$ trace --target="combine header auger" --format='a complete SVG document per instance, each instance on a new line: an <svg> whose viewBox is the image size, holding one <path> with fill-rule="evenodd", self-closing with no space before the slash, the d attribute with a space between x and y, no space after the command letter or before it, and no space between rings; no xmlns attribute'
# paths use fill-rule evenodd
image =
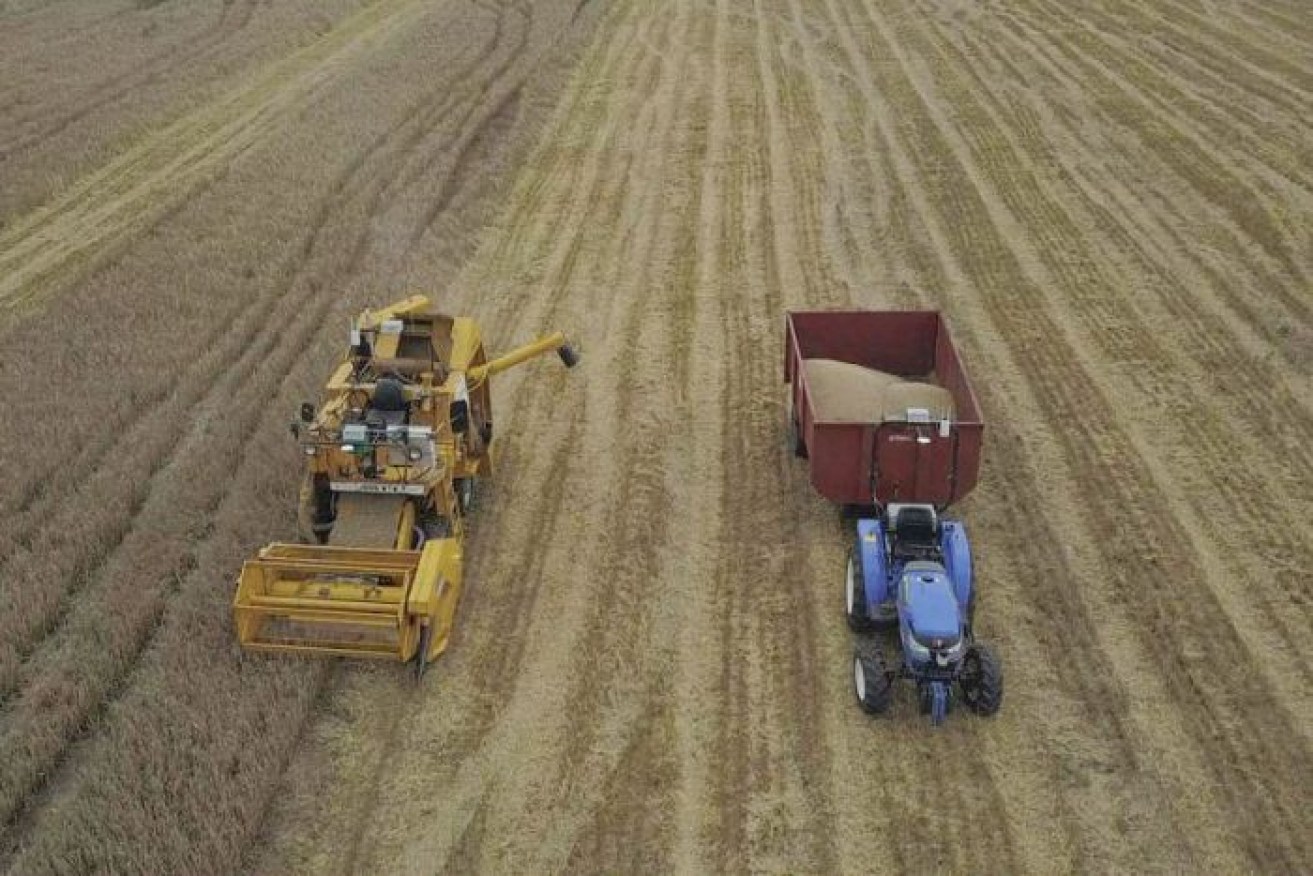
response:
<svg viewBox="0 0 1313 876"><path fill-rule="evenodd" d="M964 524L941 516L949 505L964 498L977 484L983 428L978 403L943 318L935 312L792 312L787 319L785 378L790 384L790 442L796 455L809 458L811 484L823 495L842 506L863 510L845 573L845 606L850 627L864 636L853 658L853 679L857 700L869 714L889 709L894 680L905 677L916 683L921 707L939 725L955 701L980 715L996 713L1004 691L1001 664L992 649L976 640L974 632L975 590L971 551ZM890 666L872 632L895 627L901 657Z"/></svg>
<svg viewBox="0 0 1313 876"><path fill-rule="evenodd" d="M492 475L494 464L490 377L553 350L569 368L579 361L576 351L559 332L488 361L478 327L471 319L440 314L420 295L383 309L365 312L352 326L349 352L329 380L320 409L305 403L293 428L306 463L299 510L305 544L271 543L243 565L233 605L240 644L249 649L414 660L417 676L446 649L462 587L462 546L465 523L477 481Z"/></svg>

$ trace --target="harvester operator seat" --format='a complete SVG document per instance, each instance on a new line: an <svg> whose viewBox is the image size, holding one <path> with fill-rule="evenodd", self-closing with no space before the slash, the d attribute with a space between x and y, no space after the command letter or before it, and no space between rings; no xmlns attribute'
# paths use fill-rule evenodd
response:
<svg viewBox="0 0 1313 876"><path fill-rule="evenodd" d="M380 377L375 384L374 391L365 415L365 422L373 430L384 431L391 426L401 426L407 424L409 412L409 404L405 398L404 383L395 377Z"/></svg>

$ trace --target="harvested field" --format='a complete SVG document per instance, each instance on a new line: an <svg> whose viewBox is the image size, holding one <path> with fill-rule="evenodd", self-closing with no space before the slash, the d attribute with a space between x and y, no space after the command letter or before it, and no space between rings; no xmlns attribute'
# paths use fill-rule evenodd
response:
<svg viewBox="0 0 1313 876"><path fill-rule="evenodd" d="M1313 625L1313 23L1301 1L961 0L438 0L61 0L0 2L0 454L0 867L9 872L989 872L1303 872L1313 869L1313 661L1303 652ZM451 648L418 687L400 666L246 656L235 646L228 605L239 564L265 541L295 539L299 457L285 427L339 354L349 314L420 288L479 320L497 349L559 326L583 341L583 368L512 371L495 386L500 470L480 499L466 551L466 593ZM958 714L933 733L904 690L891 717L872 721L853 704L841 586L849 524L813 492L787 444L781 373L784 310L803 307L941 308L962 348L988 422L982 484L964 506L983 583L978 622L1007 665L1007 701L993 720Z"/></svg>

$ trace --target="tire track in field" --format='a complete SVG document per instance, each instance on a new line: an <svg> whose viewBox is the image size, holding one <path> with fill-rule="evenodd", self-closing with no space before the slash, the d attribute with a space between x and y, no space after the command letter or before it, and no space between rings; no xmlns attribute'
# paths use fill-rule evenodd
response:
<svg viewBox="0 0 1313 876"><path fill-rule="evenodd" d="M998 866L1000 861L1017 862L1017 844L994 778L985 770L971 768L976 759L970 739L955 736L951 747L959 752L942 757L942 768L953 776L935 783L935 799L925 797L928 789L915 770L904 769L902 761L916 758L915 752L928 742L918 721L912 718L912 729L887 730L876 721L882 732L899 733L901 746L908 746L908 758L881 761L878 772L854 781L846 762L835 785L850 802L848 808L884 811L892 823L877 834L888 837L888 850L882 850L868 839L849 852L858 859L867 854L889 854L901 862L925 858L966 870ZM799 41L828 46L833 39L851 66L847 76L855 77L853 59L865 53L854 49L848 34L861 31L849 20L840 20L838 10L828 7L826 23L808 29L796 4L791 8L797 34L815 34ZM938 824L930 831L923 814L943 807L959 814L952 824ZM862 803L852 800L852 786L887 789L883 800ZM869 165L882 148L877 145L855 150ZM852 721L851 693L844 687L841 696L845 706L844 717ZM814 94L827 95L827 84L813 71ZM806 50L808 70L817 70L813 52ZM851 750L871 743L853 739L847 742ZM834 611L816 612L827 621L833 621ZM857 837L876 831L854 827ZM836 169L846 163L837 156L832 160ZM841 665L845 665L850 656L844 650ZM918 799L921 805L908 805ZM809 301L811 307L821 302Z"/></svg>
<svg viewBox="0 0 1313 876"><path fill-rule="evenodd" d="M1313 110L1308 91L1293 87L1291 100L1278 100L1271 81L1249 84L1234 63L1217 62L1208 67L1209 51L1200 45L1187 55L1172 40L1176 34L1130 39L1118 33L1119 18L1091 10L1091 26L1080 41L1072 41L1075 53L1100 67L1102 75L1135 102L1152 107L1152 116L1173 120L1173 131L1189 140L1193 151L1218 154L1218 164L1246 169L1252 178L1251 189L1277 209L1290 193L1284 190L1297 186L1306 194L1310 187L1301 153L1303 147L1299 119ZM1035 27L1047 35L1062 14L1041 3L1034 8ZM1143 22L1144 33L1156 34L1153 20ZM1239 96L1228 101L1227 93L1240 90ZM1203 82L1196 69L1201 66L1206 73Z"/></svg>
<svg viewBox="0 0 1313 876"><path fill-rule="evenodd" d="M1098 38L1082 30L1082 39L1071 38L1052 44L1053 49L1079 71L1077 79L1105 116L1136 136L1151 153L1198 194L1212 212L1225 217L1232 226L1255 243L1280 272L1298 281L1307 275L1297 258L1294 244L1252 184L1232 169L1232 163L1218 155L1218 148L1197 139L1146 104L1146 99L1117 72L1116 62L1098 55ZM1018 6L1013 14L1027 20L1028 32L1042 34L1055 25L1053 16L1038 8L1024 11ZM1289 306L1308 313L1308 303L1286 293L1285 283L1277 282L1273 290Z"/></svg>
<svg viewBox="0 0 1313 876"><path fill-rule="evenodd" d="M999 29L980 38L964 37L958 53L965 65L968 58L989 59L1007 72L1013 83L1000 76L976 77L1000 112L1008 116L1017 139L1035 152L1039 166L1056 174L1061 181L1081 189L1081 204L1094 215L1108 237L1117 238L1119 249L1136 251L1145 269L1154 272L1161 283L1175 287L1182 306L1175 312L1187 320L1190 289L1198 286L1208 289L1207 304L1218 317L1206 323L1212 325L1226 324L1223 332L1236 338L1235 356L1253 367L1263 367L1268 381L1282 397L1281 408L1290 403L1306 408L1310 405L1294 387L1290 370L1259 361L1275 348L1288 363L1290 351L1282 351L1282 337L1272 329L1270 311L1260 316L1254 296L1245 293L1240 276L1224 278L1204 260L1177 223L1160 220L1142 193L1133 191L1120 172L1093 174L1090 170L1108 166L1108 146L1090 141L1076 126L1031 97L1018 94L1016 84L1031 81L1036 74L1019 69L1013 61L1033 52L1028 42L1018 41L1010 30ZM1062 81L1065 89L1077 91L1077 80L1064 76L1061 70L1034 56L1046 73ZM1128 165L1139 157L1127 154L1124 160ZM1172 270L1164 270L1165 262L1171 262ZM1184 220L1184 213L1172 213Z"/></svg>
<svg viewBox="0 0 1313 876"><path fill-rule="evenodd" d="M1089 114L1106 121L1103 133L1125 131L1111 148L1128 159L1126 174L1141 193L1151 199L1156 210L1170 218L1170 224L1188 235L1181 244L1227 291L1227 300L1235 311L1253 322L1254 330L1270 336L1283 325L1309 323L1309 304L1286 289L1292 277L1274 266L1247 244L1242 233L1219 222L1203 223L1199 217L1209 215L1210 203L1189 185L1174 185L1172 181L1180 176L1167 161L1156 161L1142 149L1134 128L1125 128L1120 120L1104 112L1104 104L1116 98L1099 99ZM1071 55L1060 61L1061 50L1049 47L1044 33L1009 20L1012 29L1019 27L1026 33L1013 33L1009 39L1019 45L1022 56L1030 55L1047 67L1049 74L1064 81L1073 94L1084 94L1101 81L1082 69L1071 70ZM1097 189L1109 174L1087 173L1090 186ZM1256 300L1264 299L1267 306L1257 309Z"/></svg>
<svg viewBox="0 0 1313 876"><path fill-rule="evenodd" d="M234 13L230 5L225 5L215 22L187 41L143 59L129 70L96 83L74 106L64 108L44 106L29 114L10 121L0 142L0 165L16 153L60 133L99 110L133 96L143 88L152 86L185 64L192 67L207 63L224 49L232 38L245 30L259 6L259 0L242 0L242 6Z"/></svg>
<svg viewBox="0 0 1313 876"><path fill-rule="evenodd" d="M621 104L619 111L639 113L630 126L613 116L605 123L634 131L641 140L656 144L637 165L621 164L622 176L632 184L611 193L619 201L613 208L638 219L639 227L612 237L607 253L597 261L608 276L600 284L617 291L608 303L609 363L593 355L588 380L614 373L614 381L596 387L603 402L592 409L613 410L605 444L614 447L619 457L584 476L577 488L595 496L597 482L621 484L608 514L594 523L604 530L589 541L597 546L578 565L594 592L575 612L567 652L572 653L561 709L568 721L555 759L571 792L563 799L548 793L545 803L574 828L566 866L599 866L588 853L615 853L617 861L636 853L651 867L664 856L671 828L653 817L654 797L670 787L668 748L671 716L661 704L669 646L658 630L666 624L652 614L665 598L669 576L657 551L672 539L666 528L674 523L668 472L678 471L665 440L671 425L651 422L626 439L624 428L651 419L650 399L669 393L666 418L677 419L682 387L662 381L653 371L669 358L658 351L674 341L669 312L672 305L660 282L686 220L679 218L688 206L667 203L679 160L691 147L676 139L685 120L681 107L698 81L678 60L688 53L687 15L670 15L659 37L637 39L636 47L656 65L647 76L651 98L641 106ZM446 866L488 855L467 830ZM573 273L579 262L571 255L561 264ZM650 844L637 848L630 838L643 836ZM611 566L610 556L626 556L624 565ZM586 438L580 451L597 459ZM650 295L637 291L648 283L658 283ZM624 208L629 197L644 206ZM565 291L566 279L549 284Z"/></svg>
<svg viewBox="0 0 1313 876"><path fill-rule="evenodd" d="M721 441L719 560L713 568L713 623L719 628L718 671L714 699L721 714L716 730L713 782L715 820L710 824L716 870L778 869L828 871L836 866L832 799L810 776L824 773L829 756L828 729L820 722L818 689L814 686L817 630L801 584L803 554L775 541L775 534L791 530L789 502L780 500L781 486L764 473L780 470L773 434L777 413L775 343L783 288L825 297L826 276L808 277L800 268L818 252L817 168L800 148L806 139L804 82L782 67L768 28L766 10L758 3L750 19L722 13L724 78L729 95L721 153L709 163L728 167L723 193L708 195L721 201L722 227L713 238L722 254L723 291L713 296L723 347L719 357L736 365L725 373L719 403ZM756 150L741 150L741 143L761 144Z"/></svg>
<svg viewBox="0 0 1313 876"><path fill-rule="evenodd" d="M1136 611L1142 645L1161 668L1171 701L1191 717L1184 725L1199 749L1210 753L1207 765L1217 778L1214 787L1228 807L1246 850L1255 862L1299 861L1302 841L1292 819L1299 809L1298 792L1273 786L1259 778L1269 768L1281 775L1307 768L1307 752L1269 692L1255 684L1252 669L1234 661L1237 639L1214 599L1200 593L1176 593L1177 587L1129 588L1121 595ZM957 203L954 215L976 218L954 228L971 228L974 248L984 244L996 254L994 265L975 258L978 288L987 295L989 311L1008 337L1027 340L1026 346L1015 348L1022 360L1034 357L1031 373L1048 375L1049 382L1032 387L1057 416L1054 422L1083 422L1087 432L1057 431L1072 459L1088 459L1108 475L1099 491L1086 493L1090 519L1107 540L1098 544L1109 569L1126 570L1145 563L1122 533L1141 532L1159 553L1155 560L1188 581L1199 577L1194 556L1179 546L1186 542L1161 499L1136 485L1151 482L1137 447L1114 423L1101 397L1091 397L1088 379L1064 387L1065 376L1082 367L1047 348L1063 335L1025 285L1010 279L1012 291L1004 301L989 298L998 271L1010 260L1000 242L991 238L993 226L978 208L978 195ZM975 191L966 179L945 183L953 193ZM918 121L934 143L937 136L928 117ZM1203 678L1199 668L1205 666L1218 678ZM1251 720L1257 713L1265 716L1261 728ZM879 28L888 47L887 24ZM1259 817L1254 814L1255 803L1264 809ZM1204 638L1205 629L1218 638Z"/></svg>
<svg viewBox="0 0 1313 876"><path fill-rule="evenodd" d="M1250 4L1239 5L1229 11L1248 22L1255 31L1261 32L1268 41L1281 43L1282 47L1288 50L1292 48L1303 50L1308 44L1308 39L1313 36L1313 29L1308 26L1307 17L1302 8L1293 15L1288 15L1274 8L1273 4L1259 2Z"/></svg>
<svg viewBox="0 0 1313 876"><path fill-rule="evenodd" d="M530 380L515 385L509 399L499 391L503 440L497 491L480 501L467 551L467 590L451 653L431 669L425 684L442 703L449 695L459 700L462 719L456 727L445 727L435 743L448 753L426 765L434 780L446 785L441 764L459 761L482 743L508 704L508 693L524 670L524 651L532 628L544 612L542 589L546 544L579 540L575 524L565 525L578 498L582 408L563 423L552 397L532 390ZM603 204L612 203L625 179L604 177L597 158L576 163L564 155L543 155L541 148L531 163L544 168L543 177L570 198L566 221L540 223L540 234L522 240L518 249L542 248L538 241L553 242L560 237L544 280L554 290L525 309L508 310L484 323L485 342L495 344L503 326L533 323L544 329L554 326L561 295L574 274L594 262L619 265L618 259L585 259L579 250L590 238L581 232L560 236L561 229L582 229L615 221L619 215L602 215ZM284 866L273 862L316 854L297 847L304 822L297 815L303 805L323 810L310 799L294 800L292 787L283 787L288 800L275 811L262 866L276 871ZM585 130L596 131L604 103L575 90L565 115L578 115ZM393 763L341 798L377 793L380 786L395 785L409 778L401 764ZM609 68L629 50L632 40L619 40L584 64L605 63L587 78L610 77ZM347 689L356 698L386 702L389 694L369 687L369 677L356 684L349 675ZM417 716L434 707L431 699L413 700L400 722L405 725L432 723ZM462 693L450 690L462 666L478 667L474 687ZM521 536L501 538L495 555L484 547L493 525ZM480 290L477 278L454 291L457 298L473 304ZM504 425L526 419L531 438L520 439ZM587 371L604 367L586 345ZM539 450L524 457L521 440ZM613 132L599 131L603 143L612 140ZM366 859L379 851L359 846ZM351 832L366 829L351 819Z"/></svg>
<svg viewBox="0 0 1313 876"><path fill-rule="evenodd" d="M1100 639L1094 617L1079 593L1071 588L1073 554L1056 549L1072 539L1040 517L1028 522L1033 538L1011 554L1025 558L1005 572L1027 591L1017 601L1023 605L1040 605L1064 619L1062 639L1055 638L1045 623L1028 635L1027 648L1036 643L1053 655L1046 667L1079 651L1085 673L1064 673L1055 681L1070 689L1080 710L1055 718L1053 692L1046 693L1045 722L1058 732L1051 738L1072 740L1088 736L1088 728L1110 728L1112 737L1096 742L1086 739L1081 746L1094 754L1099 771L1108 773L1109 781L1098 780L1097 790L1084 793L1072 785L1071 776L1089 769L1061 747L1051 757L1056 801L1079 860L1098 860L1108 853L1098 836L1102 825L1146 809L1144 797L1154 801L1154 788L1123 788L1116 780L1118 773L1132 777L1144 766L1132 724L1127 720L1124 694L1112 679L1120 675L1103 655L1113 654ZM921 237L911 237L899 245L927 288L945 290L979 286L965 275L956 254L962 247L962 231L975 225L960 225L964 210L958 205L940 206L936 184L946 172L932 149L912 138L904 151L903 138L884 130L867 153L894 157L894 178L906 180L891 200L890 227L901 237L909 226L922 225ZM865 93L879 118L903 119L913 114L884 107L887 79L871 68L862 80L873 83ZM1008 436L1008 422L994 415L992 428L1004 436L991 442L991 459L1006 459L1020 436ZM1021 423L1040 421L1019 398L1015 398L992 409L1013 411ZM971 323L987 324L986 316L956 321L958 341L972 348ZM1035 482L1027 468L1019 467L1019 475L1002 477L1004 485L1023 486ZM996 548L1016 544L1010 519L998 532ZM882 43L853 54L863 59L886 57L889 50ZM1039 507L1055 503L1051 493L1042 503L1037 495L1013 503L1012 507ZM1007 610L1020 627L1034 622L996 599L989 604ZM977 350L967 358L979 363L997 359L997 351ZM1008 580L991 580L985 594L1009 591ZM1021 380L1015 368L996 366L993 371ZM845 32L870 30L870 21L851 24ZM945 183L947 193L957 194L962 184ZM1150 837L1140 858L1158 847ZM922 224L927 218L940 216L943 225ZM1037 854L1031 842L1031 860L1048 854L1046 849ZM988 383L982 396L989 410ZM1041 673L1043 684L1053 683L1046 673ZM981 546L989 546L990 527ZM1164 809L1149 802L1149 811ZM1118 801L1109 812L1108 800ZM888 807L897 811L896 799Z"/></svg>
<svg viewBox="0 0 1313 876"><path fill-rule="evenodd" d="M1061 299L1078 317L1078 330L1097 351L1099 362L1136 362L1130 381L1104 381L1118 398L1141 397L1137 410L1162 413L1157 416L1138 414L1125 419L1130 423L1154 423L1170 417L1191 422L1190 460L1176 459L1182 451L1179 440L1153 449L1153 435L1141 438L1145 454L1157 456L1159 470L1181 472L1161 489L1181 505L1180 480L1190 481L1190 464L1198 465L1204 474L1191 502L1197 513L1182 516L1187 531L1212 535L1196 539L1193 546L1209 568L1231 566L1228 575L1208 575L1208 582L1243 635L1250 658L1272 646L1272 631L1291 649L1310 632L1306 618L1289 617L1293 583L1268 596L1255 617L1254 595L1271 587L1254 580L1241 601L1229 590L1230 580L1244 580L1267 554L1280 556L1297 568L1313 562L1308 541L1299 535L1306 527L1298 499L1288 503L1278 501L1293 485L1313 477L1313 468L1292 471L1288 479L1274 480L1266 472L1232 467L1234 459L1262 457L1266 443L1230 428L1230 422L1251 422L1264 416L1259 403L1264 396L1282 403L1265 374L1243 367L1248 360L1229 351L1220 361L1233 363L1227 379L1236 383L1243 409L1231 419L1214 410L1216 391L1205 396L1195 388L1209 384L1208 362L1196 364L1180 351L1199 345L1194 337L1175 342L1172 330L1149 332L1145 322L1170 324L1181 317L1174 314L1150 314L1143 303L1126 299L1118 290L1133 285L1134 278L1099 267L1111 261L1079 229L1090 224L1074 207L1080 200L1055 193L1024 169L1033 164L1018 153L1009 123L972 95L973 89L955 75L956 67L969 72L972 67L915 38L908 28L899 39L925 59L936 58L934 88L956 112L962 134L956 138L973 157L986 183L1025 228L1025 238L1036 242L1026 261L1043 265L1049 275L1040 285L1072 291ZM1246 519L1272 518L1277 525L1255 545L1257 534L1214 525L1215 517L1238 512ZM1282 700L1297 709L1304 687L1287 669L1266 672L1269 685L1282 692ZM1295 419L1294 428L1313 435L1313 420L1287 407L1285 416ZM1245 392L1257 396L1245 404Z"/></svg>
<svg viewBox="0 0 1313 876"><path fill-rule="evenodd" d="M1156 114L1172 119L1196 143L1205 143L1225 156L1230 165L1249 169L1265 199L1279 201L1283 188L1310 189L1301 158L1300 101L1274 101L1268 96L1272 90L1265 82L1246 90L1233 65L1209 64L1206 53L1183 54L1169 36L1129 38L1115 30L1111 21L1097 15L1098 27L1091 31L1089 43L1106 47L1107 69L1116 71L1120 84L1154 106Z"/></svg>
<svg viewBox="0 0 1313 876"><path fill-rule="evenodd" d="M1207 203L1196 203L1188 188L1164 192L1157 178L1135 169L1145 164L1145 155L1134 139L1123 144L1101 143L1090 148L1102 148L1099 159L1071 170L1086 190L1098 193L1094 201L1118 190L1126 190L1125 200L1153 207L1154 214L1164 214L1164 220L1157 221L1155 239L1172 240L1175 249L1188 256L1187 267L1193 264L1230 310L1250 327L1251 331L1266 341L1250 356L1266 356L1274 347L1280 357L1299 371L1294 353L1281 334L1281 326L1306 323L1307 304L1298 298L1290 300L1290 308L1276 304L1268 294L1268 290L1283 290L1290 278L1259 264L1240 237L1217 228L1201 229L1196 216L1207 211ZM1061 81L1069 94L1080 95L1090 82L1081 72L1069 73L1064 63L1053 58L1045 48L1045 37L1036 31L1029 31L1024 38L1006 27L987 39L994 45L1015 44L1014 57L1033 59L1047 75ZM1101 172L1108 154L1122 154L1125 171ZM1069 150L1081 149L1087 133L1069 125ZM1201 246L1200 236L1226 234L1223 240L1203 242L1212 246ZM1132 209L1127 216L1149 215L1146 209ZM1015 75L1023 82L1035 74L1019 71ZM1124 174L1129 180L1124 185L1118 178ZM1109 127L1116 127L1116 121L1108 118ZM1162 172L1170 176L1170 170L1162 165Z"/></svg>
<svg viewBox="0 0 1313 876"><path fill-rule="evenodd" d="M88 267L102 259L209 182L225 166L253 148L282 119L339 75L353 61L413 26L428 8L417 0L380 0L342 21L318 41L261 71L217 101L163 128L80 180L49 203L0 231L0 308L11 313L30 309Z"/></svg>
<svg viewBox="0 0 1313 876"><path fill-rule="evenodd" d="M1304 63L1245 38L1248 34L1242 29L1222 24L1217 15L1207 14L1175 0L1168 0L1160 4L1130 4L1117 1L1106 8L1106 14L1121 15L1121 26L1149 33L1170 35L1170 44L1180 52L1236 80L1257 99L1276 102L1284 98L1291 102L1283 108L1290 112L1306 111L1313 80L1307 62L1310 58L1308 44L1304 42ZM1095 14L1104 16L1104 9L1094 9Z"/></svg>
<svg viewBox="0 0 1313 876"><path fill-rule="evenodd" d="M557 819L580 823L583 844L625 845L612 834L643 825L643 819L626 819L629 784L605 781L620 767L608 762L612 752L638 769L632 751L654 754L655 739L635 723L634 709L649 715L661 698L652 694L644 681L625 683L623 678L659 678L660 674L642 671L647 649L635 654L631 649L653 638L645 631L646 594L659 591L661 576L653 550L665 540L663 522L671 520L658 441L667 428L644 429L636 444L619 427L643 419L634 408L633 385L652 382L637 364L665 361L653 348L662 344L667 325L659 316L660 297L634 296L635 305L607 317L609 362L599 350L589 354L587 375L614 375L615 385L603 384L611 431L601 446L611 448L611 457L602 468L555 475L578 490L595 478L622 485L607 501L615 504L604 519L612 523L601 533L592 533L588 555L576 557L576 573L594 593L572 611L570 663L559 675L567 681L560 713L569 723L556 746L555 770L565 770L572 794L547 804ZM623 285L622 264L639 279L659 270L658 244L663 213L658 195L663 174L659 165L636 179L643 185L634 193L650 207L637 213L649 224L649 233L632 234L626 241L637 248L628 259L601 259L612 284ZM439 857L449 869L464 859L474 867L481 854L479 826L487 820L487 790L463 816L468 822L446 854ZM531 585L531 597L515 599L516 615L510 626L517 640L530 638L539 603L540 580ZM651 138L664 145L650 152L657 163L680 150L668 140L675 128L669 112L652 121ZM575 274L589 271L575 256L584 236L577 232L559 265L565 276L548 280L550 287L564 289ZM605 457L587 436L566 439L558 453L600 460ZM558 429L531 421L527 431L539 453L547 452ZM508 685L526 672L524 643L500 645L512 654ZM586 209L598 212L602 178L594 175ZM622 568L593 568L608 555L624 555L629 561ZM537 525L554 531L563 497ZM530 563L541 568L542 539L531 539ZM673 65L660 58L661 81L675 84ZM610 820L607 828L583 827L603 813ZM611 682L604 688L588 684L595 673ZM664 42L668 45L679 21L670 21ZM536 406L544 417L553 418L553 406ZM582 229L597 224L584 214L578 227ZM648 804L655 788L641 783ZM507 490L518 496L521 486L512 481ZM528 782L534 773L518 773L517 781ZM579 414L590 407L587 394ZM385 773L375 780L396 781ZM543 229L558 236L561 228ZM612 307L625 303L617 295ZM583 315L571 307L575 321ZM649 774L661 784L659 771ZM603 796L608 787L618 796Z"/></svg>

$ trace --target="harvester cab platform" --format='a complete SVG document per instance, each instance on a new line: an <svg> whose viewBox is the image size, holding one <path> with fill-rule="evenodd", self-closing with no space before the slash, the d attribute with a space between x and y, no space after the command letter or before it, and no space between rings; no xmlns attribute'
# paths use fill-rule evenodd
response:
<svg viewBox="0 0 1313 876"><path fill-rule="evenodd" d="M438 313L424 296L414 296L384 309L365 312L351 324L348 352L330 377L319 408L306 402L292 428L305 462L299 511L302 544L270 544L243 565L233 602L238 639L247 649L377 657L414 662L418 674L447 647L462 587L463 537L477 482L493 475L494 441L490 380L494 375L545 353L556 352L569 368L578 362L578 352L557 332L489 361L479 329L471 319Z"/></svg>

